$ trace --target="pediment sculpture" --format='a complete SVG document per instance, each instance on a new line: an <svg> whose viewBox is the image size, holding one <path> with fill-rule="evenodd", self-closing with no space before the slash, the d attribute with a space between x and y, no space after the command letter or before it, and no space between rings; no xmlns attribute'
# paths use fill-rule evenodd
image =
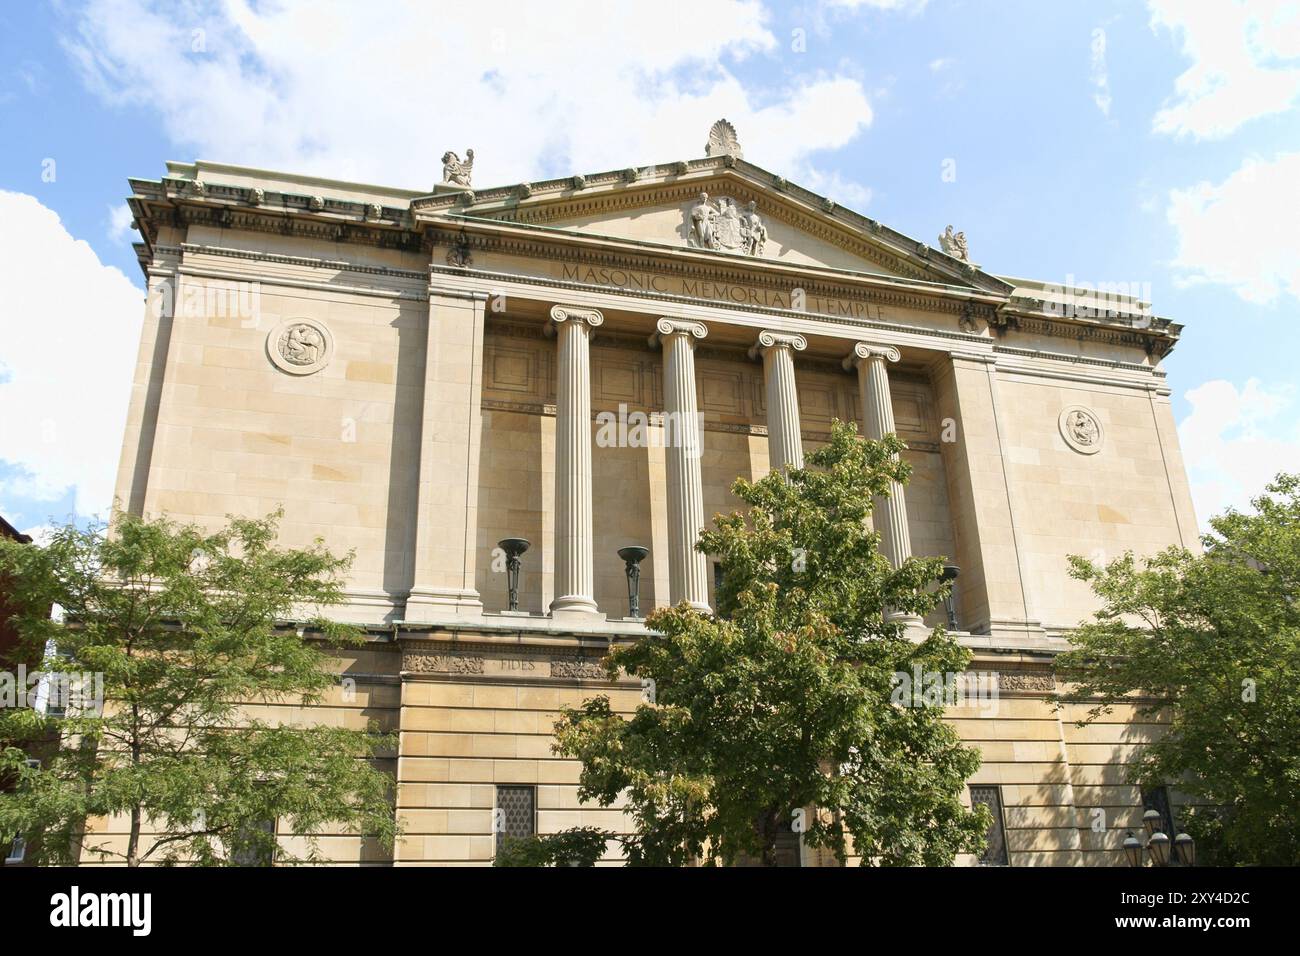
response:
<svg viewBox="0 0 1300 956"><path fill-rule="evenodd" d="M707 193L702 192L695 203L687 209L688 245L694 248L730 252L753 256L762 255L767 238L766 227L756 210L756 202L751 201L742 209L734 198L727 196L711 199Z"/></svg>

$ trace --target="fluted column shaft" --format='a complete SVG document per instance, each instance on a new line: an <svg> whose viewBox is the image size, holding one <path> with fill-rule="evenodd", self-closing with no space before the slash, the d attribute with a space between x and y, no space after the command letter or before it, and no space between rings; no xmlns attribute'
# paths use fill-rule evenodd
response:
<svg viewBox="0 0 1300 956"><path fill-rule="evenodd" d="M764 365L766 412L767 412L770 468L775 471L785 468L803 468L803 456L799 409L793 362L793 352L805 350L807 343L803 336L764 331L750 351L751 358L761 353Z"/></svg>
<svg viewBox="0 0 1300 956"><path fill-rule="evenodd" d="M896 431L886 362L897 362L900 356L897 349L859 343L844 361L845 367L856 366L861 394L864 436L876 441ZM873 510L873 522L881 537L881 551L896 569L911 555L911 548L904 489L900 483L892 482L889 496L876 499Z"/></svg>
<svg viewBox="0 0 1300 956"><path fill-rule="evenodd" d="M702 324L661 318L653 337L663 348L665 436L667 474L669 539L669 588L671 604L676 605L684 601L698 609L708 611L707 558L694 547L704 526L704 516L701 465L702 443L697 404L694 355L695 339L705 337L707 330Z"/></svg>
<svg viewBox="0 0 1300 956"><path fill-rule="evenodd" d="M555 597L551 605L551 613L569 611L595 613L592 500L592 463L590 357L590 329L603 323L603 315L595 310L555 306L550 312L558 339L555 486L555 524L554 573Z"/></svg>

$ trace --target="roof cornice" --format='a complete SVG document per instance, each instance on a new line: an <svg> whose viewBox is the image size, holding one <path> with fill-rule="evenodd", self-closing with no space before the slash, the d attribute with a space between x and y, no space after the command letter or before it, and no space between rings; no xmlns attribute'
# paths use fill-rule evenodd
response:
<svg viewBox="0 0 1300 956"><path fill-rule="evenodd" d="M169 176L159 180L132 179L129 205L144 242L136 244L138 259L146 275L158 253L160 229L194 224L412 251L430 251L439 244L546 258L581 256L583 261L625 264L693 275L712 275L752 284L790 283L853 294L868 292L881 301L955 313L963 330L982 318L996 331L1019 329L1060 337L1089 338L1142 349L1159 358L1171 352L1182 326L1154 316L1091 318L1054 314L1048 302L1013 294L1015 286L733 156L724 155L635 170L622 170L474 192L456 189L421 195L314 178L265 173L280 189ZM600 209L626 209L691 196L707 184L721 182L766 204L765 214L905 274L901 277L731 254L555 227L545 224ZM195 163L196 174L228 169L244 178L264 172L219 164ZM323 186L334 183L350 197L286 189L287 185ZM356 191L383 192L392 202L367 202L356 199ZM188 174L190 167L172 163L169 170Z"/></svg>

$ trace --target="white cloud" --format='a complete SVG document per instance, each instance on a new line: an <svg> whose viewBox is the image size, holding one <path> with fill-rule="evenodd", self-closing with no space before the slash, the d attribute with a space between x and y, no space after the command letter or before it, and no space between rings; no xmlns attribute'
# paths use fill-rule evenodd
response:
<svg viewBox="0 0 1300 956"><path fill-rule="evenodd" d="M800 184L814 192L827 197L839 204L859 212L865 212L873 195L873 190L854 181L841 176L838 172L825 173L815 169L810 169Z"/></svg>
<svg viewBox="0 0 1300 956"><path fill-rule="evenodd" d="M965 86L965 79L956 68L958 60L948 57L942 57L931 60L928 65L929 70L934 76L938 84L936 96L942 99L950 98L961 92Z"/></svg>
<svg viewBox="0 0 1300 956"><path fill-rule="evenodd" d="M103 265L87 243L70 236L55 213L30 195L0 191L0 285L7 299L0 317L0 461L9 466L0 471L0 497L55 501L75 487L75 507L78 515L107 514L111 504L144 308L142 292L117 269Z"/></svg>
<svg viewBox="0 0 1300 956"><path fill-rule="evenodd" d="M131 226L133 219L133 215L129 207L124 203L109 207L109 222L108 232L110 239L116 242L128 242L132 241Z"/></svg>
<svg viewBox="0 0 1300 956"><path fill-rule="evenodd" d="M1283 292L1300 299L1300 236L1291 213L1300 208L1300 152L1282 154L1269 161L1250 159L1221 183L1201 182L1187 189L1170 191L1167 216L1177 233L1178 249L1172 266L1180 272L1181 284L1209 282L1231 285L1242 299L1255 304L1270 304Z"/></svg>
<svg viewBox="0 0 1300 956"><path fill-rule="evenodd" d="M890 11L920 12L927 4L928 0L826 0L826 6L834 8L854 9L865 8Z"/></svg>
<svg viewBox="0 0 1300 956"><path fill-rule="evenodd" d="M1227 380L1211 380L1185 393L1193 409L1178 426L1180 442L1188 472L1196 513L1203 527L1208 527L1208 518L1231 506L1243 511L1249 508L1249 500L1263 491L1265 484L1281 471L1300 472L1300 403L1293 385L1270 386L1250 378L1240 390Z"/></svg>
<svg viewBox="0 0 1300 956"><path fill-rule="evenodd" d="M171 5L139 0L91 0L64 41L90 86L107 101L157 110L172 141L201 158L425 189L440 179L442 151L476 149L475 183L488 185L701 156L708 128L723 115L737 127L748 159L797 180L811 171L810 154L843 145L871 123L871 109L860 81L838 73L779 78L769 87L742 86L733 70L743 59L780 52L764 7L755 0L683 0L651 9L642 4L583 3L559 13L550 4L489 1L434 9L424 3L384 4L379 30L374 7L352 2L257 4L244 0L197 5L195 15L179 16Z"/></svg>
<svg viewBox="0 0 1300 956"><path fill-rule="evenodd" d="M1109 117L1112 99L1110 93L1108 72L1106 58L1106 32L1101 26L1092 30L1091 39L1090 80L1094 89L1093 98L1095 104L1104 116Z"/></svg>
<svg viewBox="0 0 1300 956"><path fill-rule="evenodd" d="M1300 96L1300 7L1294 0L1268 0L1200 2L1181 0L1149 0L1152 29L1167 28L1182 35L1182 52L1193 61L1191 67L1176 79L1174 97L1154 116L1153 129L1158 132L1201 139L1222 138L1253 119L1290 110Z"/></svg>
<svg viewBox="0 0 1300 956"><path fill-rule="evenodd" d="M27 535L32 538L32 543L39 547L47 546L53 539L57 529L54 525L43 523L29 528L23 529L22 533Z"/></svg>

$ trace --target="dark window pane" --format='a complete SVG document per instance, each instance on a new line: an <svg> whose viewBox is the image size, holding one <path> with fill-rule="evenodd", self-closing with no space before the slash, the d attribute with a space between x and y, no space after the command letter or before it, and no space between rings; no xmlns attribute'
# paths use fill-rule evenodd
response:
<svg viewBox="0 0 1300 956"><path fill-rule="evenodd" d="M22 835L14 838L12 843L3 862L7 865L15 865L23 862L25 858L26 848L26 842Z"/></svg>
<svg viewBox="0 0 1300 956"><path fill-rule="evenodd" d="M274 850L271 841L266 840L263 835L274 837L276 830L276 821L273 819L260 821L239 831L229 845L229 857L232 865L250 867L268 867L274 863Z"/></svg>
<svg viewBox="0 0 1300 956"><path fill-rule="evenodd" d="M1177 833L1176 827L1171 808L1167 787L1161 786L1142 790L1142 797L1144 812L1148 810L1155 810L1160 813L1162 822L1161 829L1172 840Z"/></svg>

